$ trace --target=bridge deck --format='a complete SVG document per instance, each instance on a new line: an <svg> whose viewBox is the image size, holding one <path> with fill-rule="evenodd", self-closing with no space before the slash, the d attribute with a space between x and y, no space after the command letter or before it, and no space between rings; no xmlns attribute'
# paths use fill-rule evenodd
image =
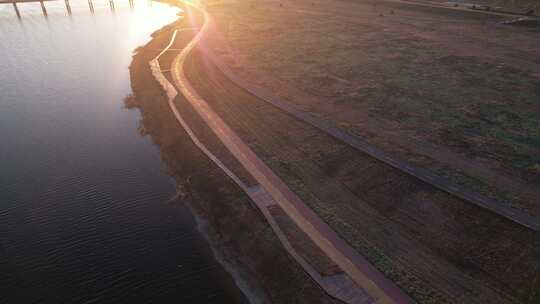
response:
<svg viewBox="0 0 540 304"><path fill-rule="evenodd" d="M57 1L59 0L0 0L0 4L4 4L19 3L36 2Z"/></svg>

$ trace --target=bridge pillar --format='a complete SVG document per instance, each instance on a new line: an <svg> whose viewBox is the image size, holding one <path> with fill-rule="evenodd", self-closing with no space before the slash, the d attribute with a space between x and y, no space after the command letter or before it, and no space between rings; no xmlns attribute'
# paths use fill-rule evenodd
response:
<svg viewBox="0 0 540 304"><path fill-rule="evenodd" d="M21 15L16 3L17 2L12 2L14 9L19 20L20 18L21 20Z"/></svg>
<svg viewBox="0 0 540 304"><path fill-rule="evenodd" d="M69 0L65 0L65 3L67 11L69 15L72 15L72 13L70 5Z"/></svg>
<svg viewBox="0 0 540 304"><path fill-rule="evenodd" d="M44 2L45 1L40 1L42 11L44 16L46 17L48 16Z"/></svg>
<svg viewBox="0 0 540 304"><path fill-rule="evenodd" d="M92 0L88 0L88 2L89 8L92 14L94 13L94 8Z"/></svg>

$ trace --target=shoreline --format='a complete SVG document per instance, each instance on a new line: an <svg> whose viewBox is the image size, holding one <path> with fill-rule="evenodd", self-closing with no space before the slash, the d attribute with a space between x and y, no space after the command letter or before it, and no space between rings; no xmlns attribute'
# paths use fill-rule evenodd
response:
<svg viewBox="0 0 540 304"><path fill-rule="evenodd" d="M238 264L229 258L227 258L226 251L232 249L227 249L225 245L220 244L218 237L211 227L208 221L206 220L194 209L190 203L186 203L187 207L193 215L196 222L196 228L206 240L210 248L215 259L232 278L235 285L251 304L267 303L268 301L261 291L252 287L249 283L250 279L248 275L241 268Z"/></svg>
<svg viewBox="0 0 540 304"><path fill-rule="evenodd" d="M206 241L208 246L215 261L222 266L224 271L229 275L232 282L241 294L246 297L249 303L263 303L267 302L261 292L252 286L249 286L249 280L246 275L235 262L228 258L226 252L230 250L225 245L220 243L217 233L213 230L208 221L201 212L195 208L193 198L186 197L185 190L179 190L184 188L178 180L178 176L171 172L167 172L175 181L178 191L176 196L171 199L171 203L177 203L184 204L191 214L196 224L196 229ZM152 42L160 37L165 36L182 22L182 18L178 18L177 20L157 30L151 35L152 39L144 45L137 48L133 57L137 56L141 52L145 53L145 48L149 47ZM184 10L182 6L170 1L160 1L179 8ZM143 117L143 111L137 103L132 102L131 107L136 107ZM133 95L135 99L139 88L133 88ZM145 129L145 133L152 136L142 121L141 124ZM130 65L130 71L135 60L135 58ZM131 77L139 77L132 74ZM152 140L154 144L159 145ZM166 163L167 169L169 169Z"/></svg>
<svg viewBox="0 0 540 304"><path fill-rule="evenodd" d="M180 22L176 22L154 33L152 41L137 50L130 68L135 99L135 104L139 109L143 118L142 123L155 144L160 147L162 158L168 169L170 175L174 177L186 201L194 215L202 232L208 240L216 258L233 278L236 284L253 303L265 303L269 302L288 303L290 299L300 298L309 303L334 303L321 294L322 290L311 281L286 255L274 235L268 235L269 226L257 211L249 203L247 197L225 178L217 178L223 174L215 169L209 161L201 158L198 151L194 151L188 138L183 134L176 145L168 142L170 129L166 134L152 125L160 124L167 129L173 128L170 120L164 124L158 117L173 115L164 108L158 109L153 105L157 102L165 103L163 91L155 80L149 81L150 69L148 63L155 41L167 35L173 28L178 27ZM241 228L236 222L247 223L253 231L230 232ZM174 149L191 150L180 158L175 157ZM267 281L270 287L263 287L260 281ZM295 295L297 290L303 290L303 295ZM275 269L276 264L282 264L277 273ZM254 248L250 251L259 253L251 253L246 247ZM196 173L202 170L205 176ZM229 203L229 207L218 206ZM228 225L219 224L227 220ZM178 127L174 120L174 129ZM190 173L185 171L188 166ZM252 213L247 218L246 213ZM177 132L182 133L181 128Z"/></svg>
<svg viewBox="0 0 540 304"><path fill-rule="evenodd" d="M248 278L243 278L238 266L239 265L233 265L233 262L225 257L224 252L225 248L218 246L219 242L217 236L211 229L207 220L203 219L197 212L190 203L186 204L186 205L191 212L197 224L197 230L203 235L211 250L214 258L225 270L231 277L235 285L247 298L250 303L262 303L262 297L259 292L250 289L248 285ZM151 72L156 80L163 88L168 98L169 104L178 94L171 83L165 78L161 70L161 66L158 60L163 54L169 51L169 49L174 42L177 34L184 29L174 29L174 31L168 27L169 32L172 31L172 36L169 42L157 56L149 62ZM181 192L179 192L177 196L181 196ZM174 22L178 23L180 19ZM177 115L176 111L172 111ZM193 136L190 132L190 137ZM188 28L184 30L191 30ZM183 127L188 131L185 126Z"/></svg>

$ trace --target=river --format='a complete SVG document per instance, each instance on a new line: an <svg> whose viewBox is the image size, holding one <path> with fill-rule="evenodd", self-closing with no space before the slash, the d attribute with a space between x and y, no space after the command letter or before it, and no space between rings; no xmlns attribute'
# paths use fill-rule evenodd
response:
<svg viewBox="0 0 540 304"><path fill-rule="evenodd" d="M43 16L39 2L18 4L22 19L17 18L11 4L0 4L0 303L238 303L244 300L231 278L215 260L207 242L197 229L195 220L187 207L181 204L168 202L175 192L174 182L165 172L158 150L147 136L138 133L140 115L138 111L125 109L123 101L131 92L128 67L134 50L149 40L152 32L177 18L178 9L154 2L136 1L134 9L129 7L128 0L116 1L114 11L110 10L108 0L94 1L95 13L91 14L86 0L71 1L72 16L67 13L64 1L45 2L48 17Z"/></svg>

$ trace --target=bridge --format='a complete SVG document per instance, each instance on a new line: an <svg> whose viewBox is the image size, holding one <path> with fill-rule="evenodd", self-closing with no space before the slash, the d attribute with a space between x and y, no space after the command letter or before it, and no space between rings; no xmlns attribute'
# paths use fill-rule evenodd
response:
<svg viewBox="0 0 540 304"><path fill-rule="evenodd" d="M45 4L45 2L54 1L62 1L60 0L0 0L0 4L12 4L18 19L22 18L21 14L17 5L17 3L22 3L39 2L41 6L43 14L46 18L48 16ZM70 16L72 13L71 8L69 0L64 0L67 12ZM93 15L94 9L93 0L87 0L89 9ZM115 7L114 0L108 0L110 8L114 11ZM130 7L133 8L134 4L134 0L128 0Z"/></svg>

